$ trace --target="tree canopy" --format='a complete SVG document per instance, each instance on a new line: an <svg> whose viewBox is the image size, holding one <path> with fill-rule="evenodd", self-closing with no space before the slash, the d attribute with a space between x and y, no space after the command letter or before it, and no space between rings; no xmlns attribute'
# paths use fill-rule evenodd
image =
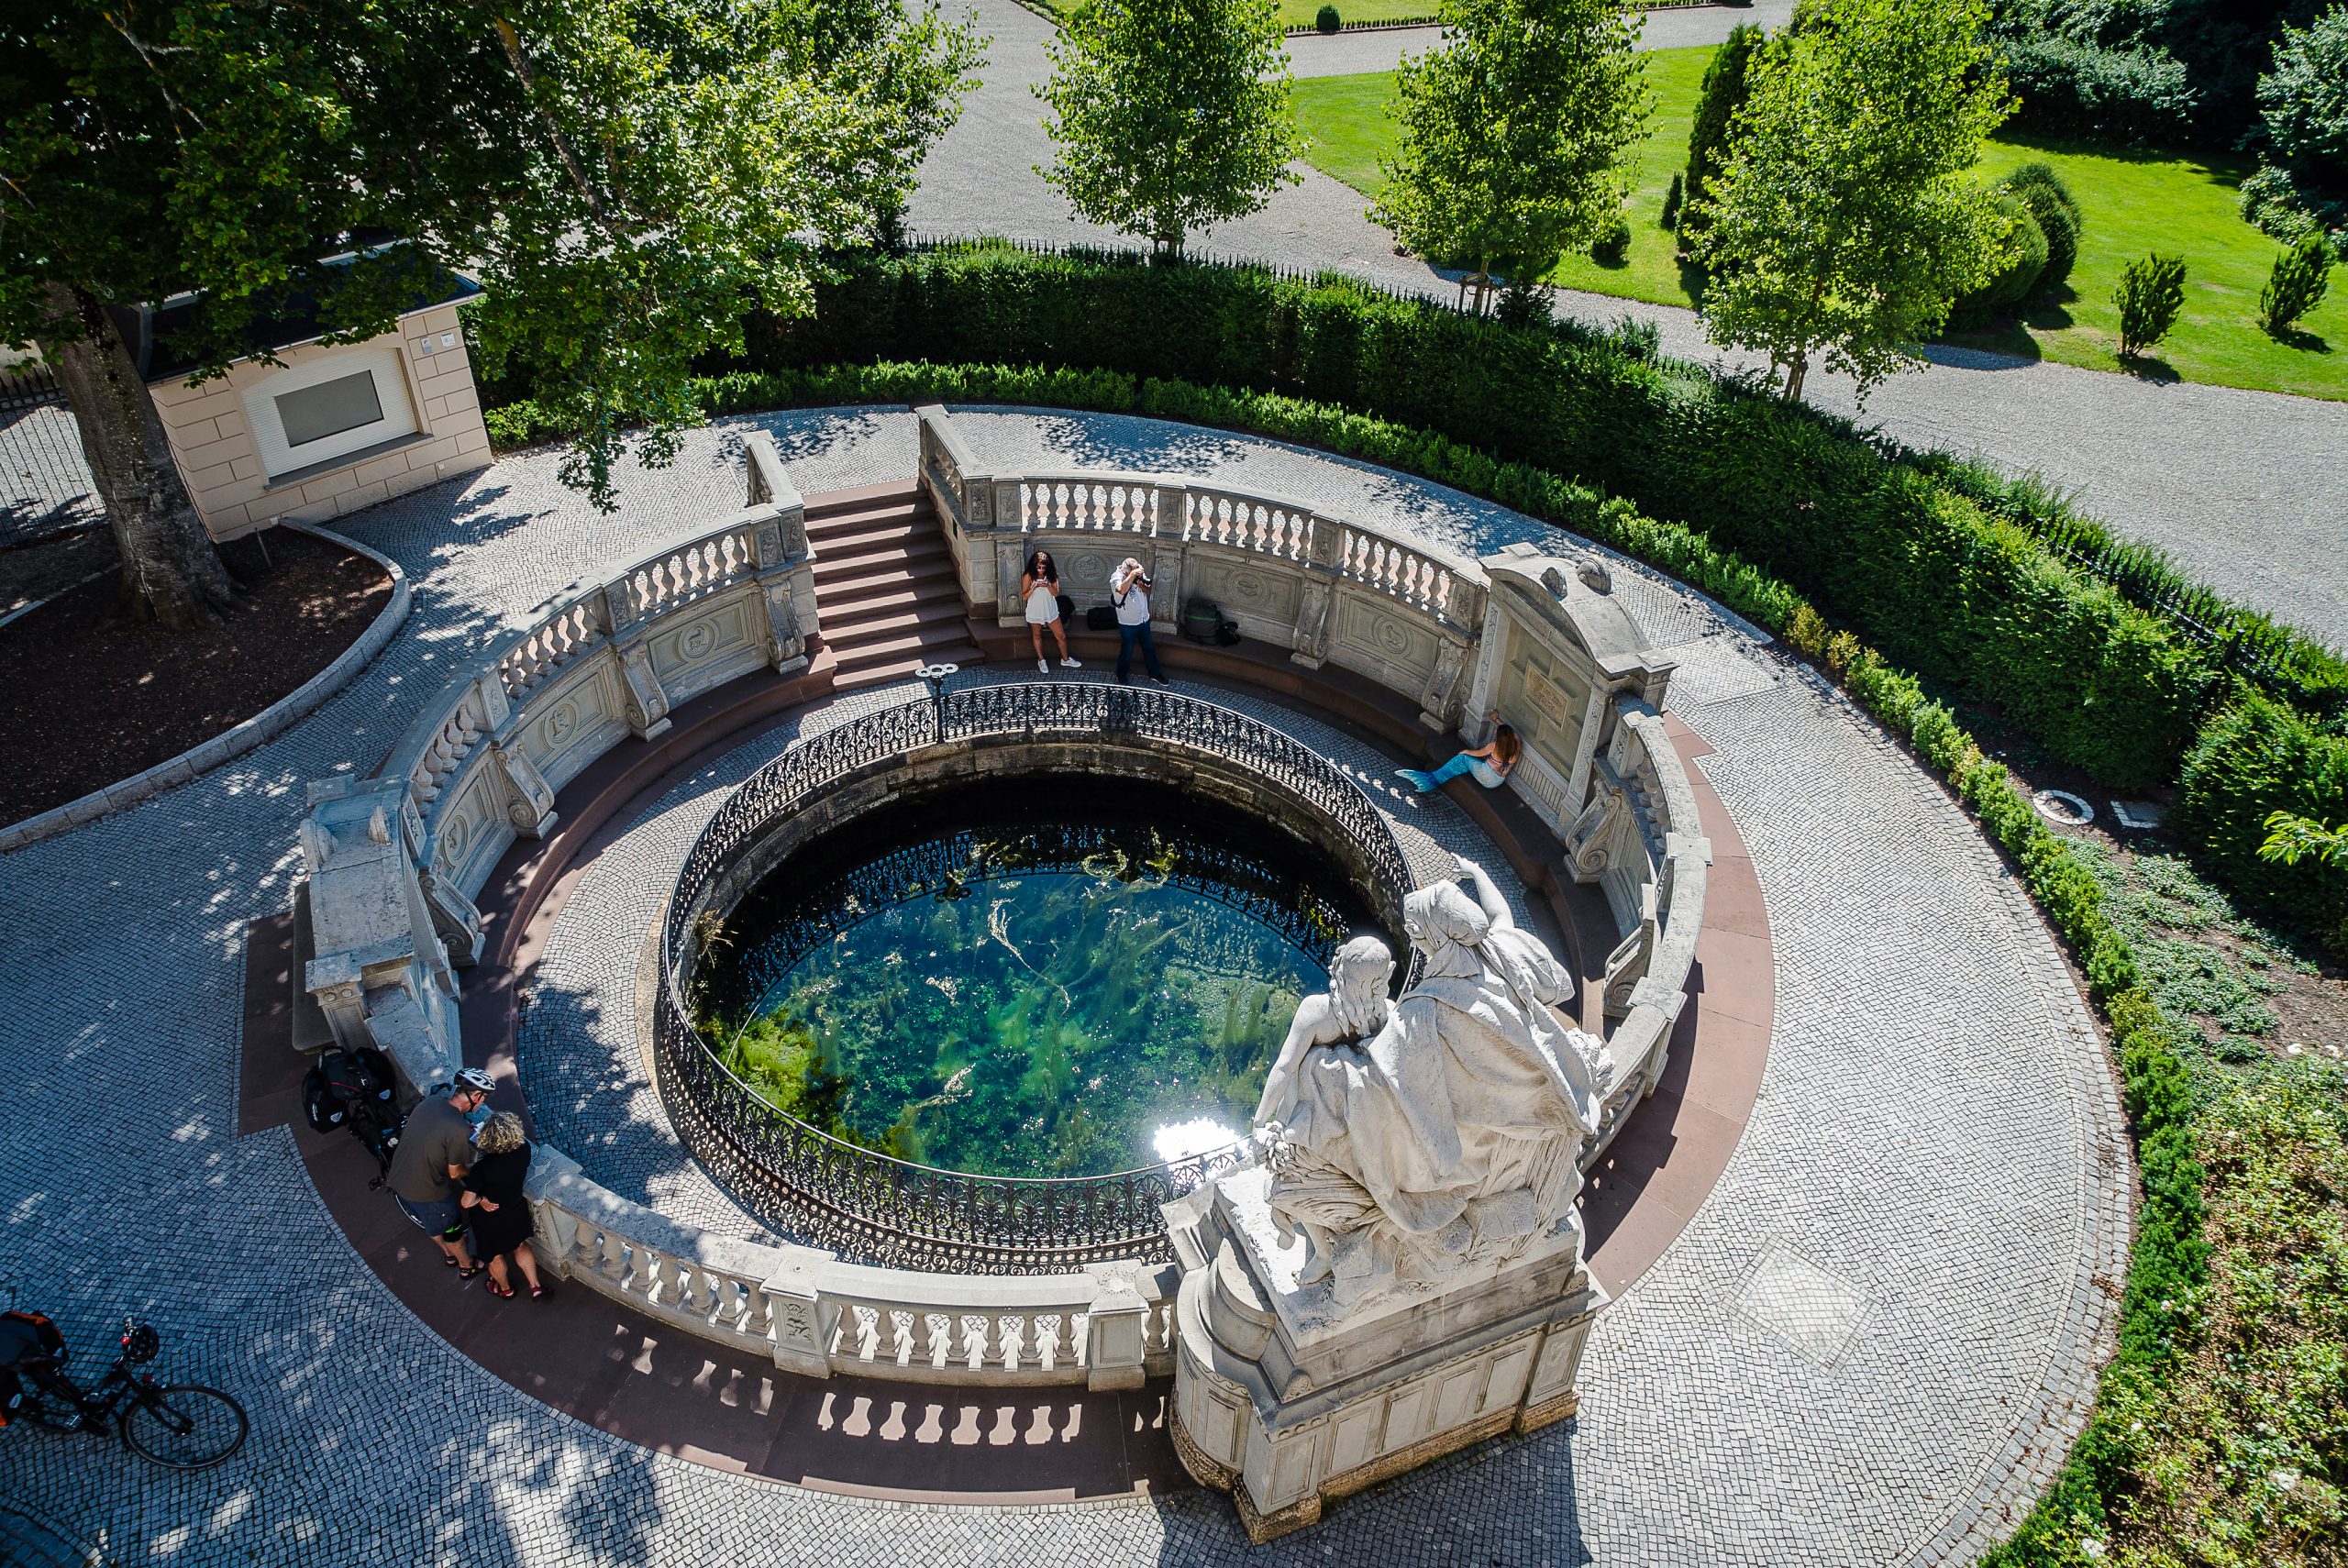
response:
<svg viewBox="0 0 2348 1568"><path fill-rule="evenodd" d="M1055 74L1034 91L1052 110L1045 127L1057 147L1055 162L1038 171L1083 219L1148 239L1161 250L1179 254L1191 230L1258 212L1279 184L1298 181L1289 165L1304 149L1290 107L1291 80L1276 0L1085 0L1047 49Z"/></svg>
<svg viewBox="0 0 2348 1568"><path fill-rule="evenodd" d="M1443 0L1444 40L1438 48L1403 61L1396 73L1397 153L1384 166L1389 181L1371 216L1393 228L1403 244L1435 264L1468 267L1479 283L1479 304L1494 272L1537 282L1569 251L1586 248L1621 213L1629 149L1645 129L1653 100L1633 46L1636 26L1612 0Z"/></svg>
<svg viewBox="0 0 2348 1568"><path fill-rule="evenodd" d="M1748 97L1732 116L1727 163L1710 182L1694 252L1710 271L1703 314L1713 341L1764 352L1786 373L1785 396L1797 399L1814 354L1856 378L1864 393L1897 370L1922 364L1915 343L1944 321L1955 297L1986 282L2010 258L2014 224L1972 171L1984 140L2012 109L1999 65L1983 40L1984 0L1810 0L1799 27L1770 39L1748 64Z"/></svg>
<svg viewBox="0 0 2348 1568"><path fill-rule="evenodd" d="M205 378L253 350L252 326L306 294L335 342L386 332L428 283L456 267L476 275L492 295L482 334L490 367L522 348L542 375L540 400L579 436L564 474L609 507L612 465L632 439L659 462L694 415L682 387L693 359L738 346L740 318L754 304L787 315L810 306L819 244L867 235L904 201L921 149L946 122L977 47L967 28L873 0L519 0L490 10L440 0L312 6L278 0L65 0L0 29L0 337L96 367L119 350L100 307L199 292L192 320L172 344ZM114 454L92 449L92 466L116 525L192 513L175 475L115 471ZM128 440L137 398L75 395L91 377L60 365L89 447ZM214 609L215 591L195 581L183 593Z"/></svg>

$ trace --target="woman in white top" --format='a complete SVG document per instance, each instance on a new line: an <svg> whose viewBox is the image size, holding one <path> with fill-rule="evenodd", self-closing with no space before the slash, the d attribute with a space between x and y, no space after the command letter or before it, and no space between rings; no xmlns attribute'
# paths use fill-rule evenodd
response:
<svg viewBox="0 0 2348 1568"><path fill-rule="evenodd" d="M1080 662L1069 657L1058 603L1059 575L1050 552L1039 548L1031 554L1022 579L1020 590L1039 672L1049 673L1050 666L1043 652L1042 629L1047 625L1052 629L1064 668L1081 668Z"/></svg>

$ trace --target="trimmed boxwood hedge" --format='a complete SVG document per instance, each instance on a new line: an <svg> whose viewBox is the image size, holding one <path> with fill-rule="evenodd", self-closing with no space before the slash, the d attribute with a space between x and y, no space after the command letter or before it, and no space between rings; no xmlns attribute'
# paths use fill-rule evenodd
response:
<svg viewBox="0 0 2348 1568"><path fill-rule="evenodd" d="M1386 419L1479 454L1611 491L1784 581L1896 660L1960 695L1984 703L2104 785L2132 790L2168 783L2208 716L2235 688L2224 657L2178 616L2237 629L2264 650L2267 684L2296 702L2310 733L2348 714L2348 662L2183 580L2154 552L2126 546L2028 480L2010 480L1974 462L1889 446L1848 424L1608 335L1563 325L1504 326L1422 301L1395 299L1338 277L1288 279L1260 269L977 246L908 255L842 255L809 318L749 324L748 370L801 377L824 365L934 359L1042 371L1109 373L1091 392L1041 400L1134 408L1139 387L1160 387L1146 412L1211 423L1246 423L1213 412L1213 401L1276 392ZM2232 808L2202 814L2194 841L2230 885L2269 912L2302 908L2309 871L2287 876L2255 858L2265 815L2322 794L2309 780L2244 767ZM2072 552L2124 567L2125 595L2049 549L2048 533ZM495 436L526 433L527 410L508 408ZM1296 439L1340 445L1305 430Z"/></svg>
<svg viewBox="0 0 2348 1568"><path fill-rule="evenodd" d="M2213 656L2164 618L2058 561L2017 518L2032 496L1977 468L1882 449L1845 423L1761 395L1698 367L1655 359L1600 333L1483 321L1426 302L1396 299L1335 278L1307 282L1241 267L1149 264L1136 258L978 248L902 256L847 256L810 318L753 324L749 364L765 370L897 359L1070 367L1297 395L1427 429L1501 458L1537 466L1627 497L1650 514L1680 520L1789 582L1903 664L2005 712L2060 757L2118 789L2165 782L2220 681ZM2305 644L2292 653L2309 687L2348 692L2348 669Z"/></svg>

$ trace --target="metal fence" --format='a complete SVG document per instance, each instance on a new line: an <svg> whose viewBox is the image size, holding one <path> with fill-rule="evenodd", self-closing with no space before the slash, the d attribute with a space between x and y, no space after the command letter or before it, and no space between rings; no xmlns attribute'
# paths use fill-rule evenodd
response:
<svg viewBox="0 0 2348 1568"><path fill-rule="evenodd" d="M661 978L655 996L654 1048L672 1120L686 1144L717 1178L768 1221L871 1262L958 1273L1051 1273L1113 1258L1168 1256L1160 1207L1236 1160L1233 1150L1097 1176L1054 1178L982 1176L913 1164L851 1143L778 1110L725 1066L694 1026L687 993L702 899L802 804L847 776L938 745L1004 737L1131 737L1178 746L1236 764L1298 801L1362 848L1380 906L1398 911L1414 878L1388 823L1366 794L1339 770L1294 738L1233 710L1170 691L1064 682L1024 682L970 688L881 710L825 732L760 768L722 805L687 857L664 927Z"/></svg>
<svg viewBox="0 0 2348 1568"><path fill-rule="evenodd" d="M105 514L83 456L78 426L49 368L34 362L0 370L0 547L103 523Z"/></svg>

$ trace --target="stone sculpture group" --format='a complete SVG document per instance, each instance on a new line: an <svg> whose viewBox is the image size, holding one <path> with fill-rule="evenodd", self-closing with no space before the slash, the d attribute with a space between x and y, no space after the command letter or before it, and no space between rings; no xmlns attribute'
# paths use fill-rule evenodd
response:
<svg viewBox="0 0 2348 1568"><path fill-rule="evenodd" d="M1472 860L1459 866L1477 889L1472 900L1455 880L1412 892L1404 902L1404 929L1422 962L1417 980L1398 1002L1385 1000L1395 958L1379 937L1357 937L1335 955L1331 991L1301 1005L1255 1114L1255 1143L1272 1171L1266 1201L1286 1241L1301 1233L1310 1248L1297 1285L1328 1284L1328 1309L1338 1314L1388 1290L1434 1282L1466 1264L1520 1254L1534 1237L1573 1224L1580 1146L1597 1132L1605 1066L1602 1043L1559 1021L1553 1007L1572 1002L1576 981L1534 934L1519 927L1490 877Z"/></svg>

